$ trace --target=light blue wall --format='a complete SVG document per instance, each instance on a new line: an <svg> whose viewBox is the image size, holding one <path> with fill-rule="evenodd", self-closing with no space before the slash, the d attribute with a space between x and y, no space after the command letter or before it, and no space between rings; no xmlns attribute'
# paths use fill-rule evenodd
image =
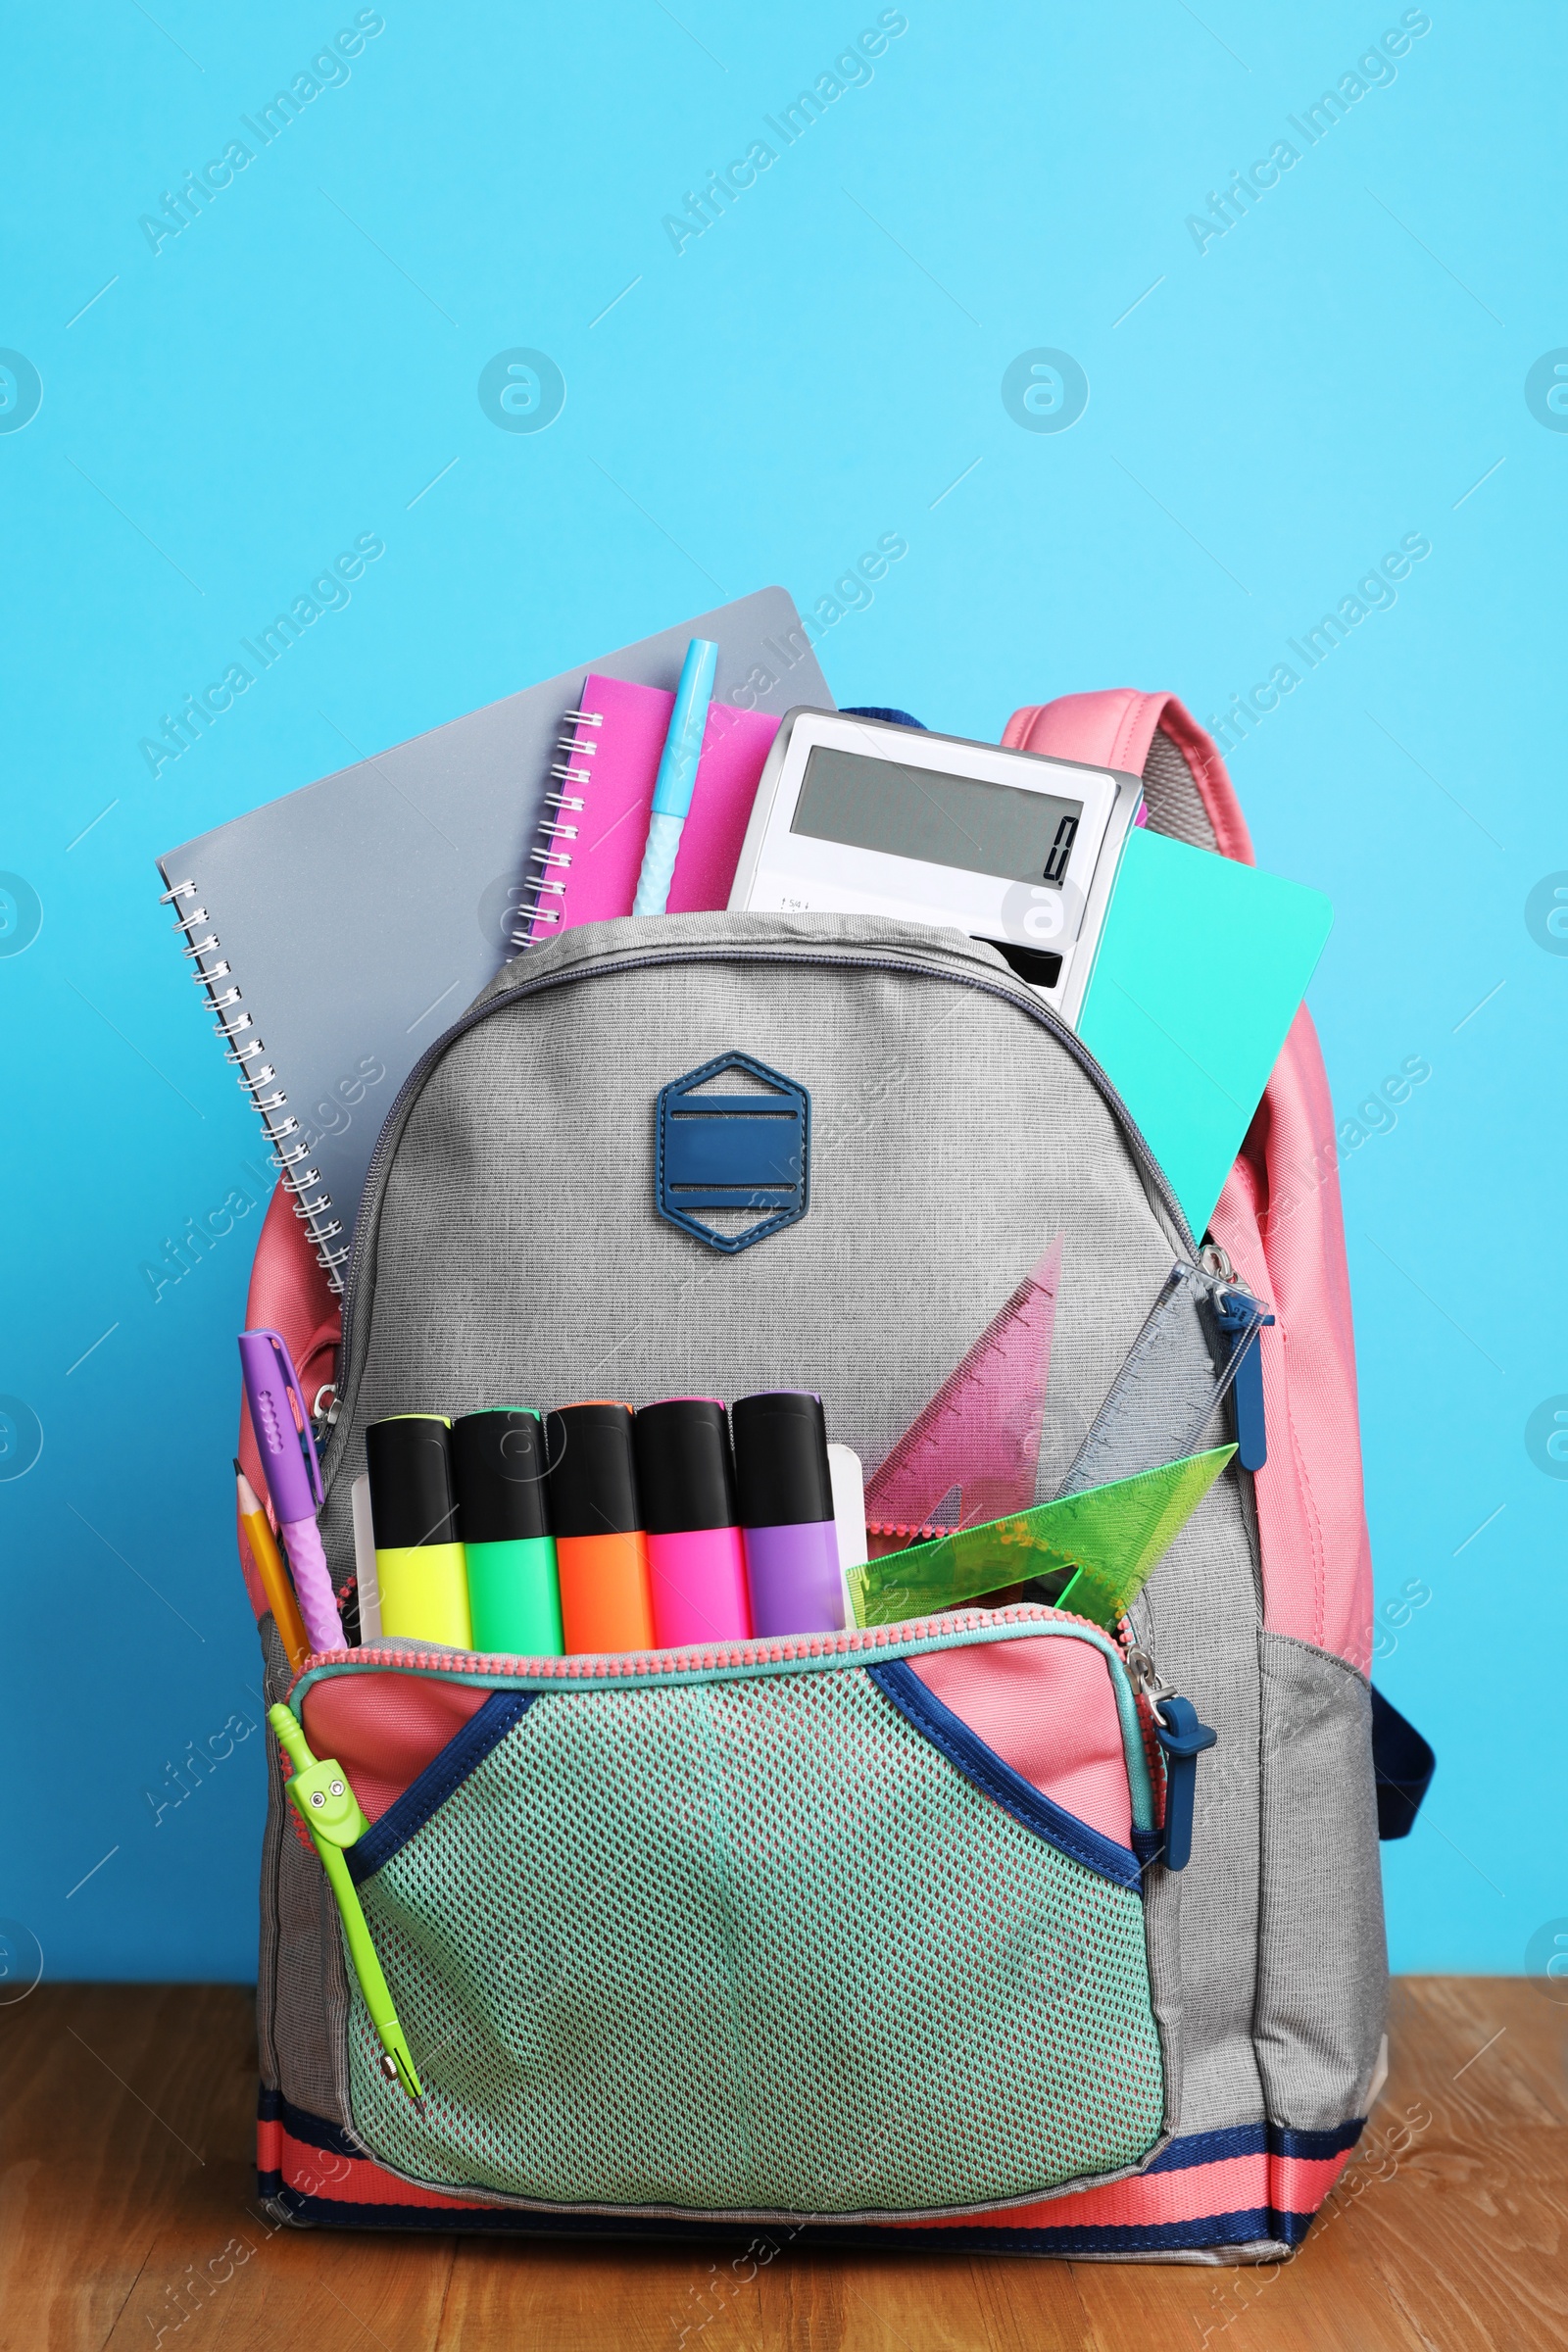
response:
<svg viewBox="0 0 1568 2352"><path fill-rule="evenodd" d="M873 0L755 11L724 0L550 10L386 0L384 28L268 148L240 127L356 11L160 4L14 21L2 108L9 195L0 333L42 376L39 413L1 439L6 867L37 894L42 930L0 963L6 1209L1 1372L14 1471L41 1428L40 1457L1 1489L11 1808L0 1907L40 1942L51 1975L244 1977L251 1972L262 1740L253 1733L175 1807L170 1765L257 1709L255 1645L230 1542L234 1350L255 1213L156 1303L141 1267L186 1220L256 1185L257 1137L172 951L152 856L211 824L583 657L776 578L808 609L881 532L903 532L910 553L819 648L840 701L904 702L939 729L994 736L1016 703L1119 682L1174 687L1204 719L1250 689L1407 533L1432 552L1242 743L1233 766L1263 863L1327 890L1339 919L1311 997L1344 1119L1414 1056L1431 1074L1348 1155L1345 1180L1382 1625L1380 1679L1442 1751L1428 1817L1387 1859L1393 1953L1401 1968L1512 1970L1560 1908L1537 1822L1562 1810L1556 1690L1568 1466L1526 1445L1531 1414L1564 1394L1561 1116L1567 942L1527 916L1532 891L1568 864L1557 702L1567 415L1526 405L1526 371L1568 340L1561 264L1563 29L1554 9L1448 6L1313 145L1290 123L1402 17L1396 4L961 8L909 0L906 30L711 226L677 253L662 218L734 157L879 14ZM386 555L192 750L152 776L137 743L359 533L376 532ZM519 344L554 356L568 395L549 431L498 431L475 397L484 363ZM1070 430L1022 430L1000 393L1009 363L1042 346L1073 355L1091 393ZM138 218L238 136L256 158L156 255ZM1300 158L1201 252L1187 216L1283 139Z"/></svg>

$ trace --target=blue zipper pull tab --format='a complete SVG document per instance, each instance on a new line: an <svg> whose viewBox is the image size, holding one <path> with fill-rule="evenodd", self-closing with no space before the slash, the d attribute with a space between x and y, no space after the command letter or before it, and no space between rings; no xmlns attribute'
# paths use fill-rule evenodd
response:
<svg viewBox="0 0 1568 2352"><path fill-rule="evenodd" d="M1155 1736L1167 1759L1163 1863L1172 1872L1184 1870L1191 1856L1198 1754L1216 1745L1217 1733L1200 1722L1191 1701L1173 1691L1160 1698L1155 1708Z"/></svg>
<svg viewBox="0 0 1568 2352"><path fill-rule="evenodd" d="M1137 1689L1151 1706L1155 1737L1165 1756L1166 1778L1163 1845L1158 1857L1171 1872L1183 1870L1191 1858L1198 1754L1217 1743L1217 1733L1200 1721L1194 1704L1161 1680L1149 1650L1135 1641L1126 1651L1126 1665Z"/></svg>
<svg viewBox="0 0 1568 2352"><path fill-rule="evenodd" d="M1231 1379L1239 1465L1253 1473L1267 1464L1267 1440L1261 1363L1261 1328L1276 1321L1250 1294L1235 1283L1229 1259L1212 1242L1204 1251L1204 1270L1220 1274L1212 1298L1219 1329L1230 1339L1232 1371ZM1219 1263L1213 1268L1206 1263L1210 1255Z"/></svg>

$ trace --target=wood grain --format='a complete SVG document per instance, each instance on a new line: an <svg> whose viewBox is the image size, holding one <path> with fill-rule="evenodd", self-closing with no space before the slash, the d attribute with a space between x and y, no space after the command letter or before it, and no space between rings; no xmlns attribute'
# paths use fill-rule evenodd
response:
<svg viewBox="0 0 1568 2352"><path fill-rule="evenodd" d="M1391 2081L1362 2146L1297 2260L1264 2270L808 2251L789 2244L760 2263L715 2247L614 2246L279 2230L253 2194L255 2049L248 1995L228 1986L44 1986L0 2016L0 2352L477 2352L517 2344L559 2352L1535 2352L1568 2344L1568 2012L1532 1981L1424 1978L1396 1984Z"/></svg>

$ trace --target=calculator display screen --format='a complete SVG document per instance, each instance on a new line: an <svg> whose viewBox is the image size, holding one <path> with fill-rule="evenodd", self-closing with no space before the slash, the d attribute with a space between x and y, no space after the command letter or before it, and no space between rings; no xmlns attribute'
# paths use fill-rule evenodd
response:
<svg viewBox="0 0 1568 2352"><path fill-rule="evenodd" d="M1084 808L1079 801L818 746L808 754L791 830L798 835L1004 879L1061 888Z"/></svg>

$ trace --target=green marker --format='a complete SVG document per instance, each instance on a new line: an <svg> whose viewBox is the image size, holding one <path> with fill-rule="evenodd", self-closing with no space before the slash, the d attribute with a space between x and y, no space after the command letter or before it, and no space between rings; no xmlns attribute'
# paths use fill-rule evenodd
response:
<svg viewBox="0 0 1568 2352"><path fill-rule="evenodd" d="M547 1519L543 1424L536 1410L497 1407L465 1415L452 1425L451 1453L460 1530L465 1547L473 1648L482 1654L561 1655L564 1643L556 1546Z"/></svg>
<svg viewBox="0 0 1568 2352"><path fill-rule="evenodd" d="M342 1849L354 1845L369 1827L339 1763L331 1759L318 1762L311 1752L298 1720L289 1707L278 1702L269 1709L269 1722L293 1767L287 1790L308 1830L336 1897L361 1992L383 2046L382 2069L422 2108L423 2091Z"/></svg>

